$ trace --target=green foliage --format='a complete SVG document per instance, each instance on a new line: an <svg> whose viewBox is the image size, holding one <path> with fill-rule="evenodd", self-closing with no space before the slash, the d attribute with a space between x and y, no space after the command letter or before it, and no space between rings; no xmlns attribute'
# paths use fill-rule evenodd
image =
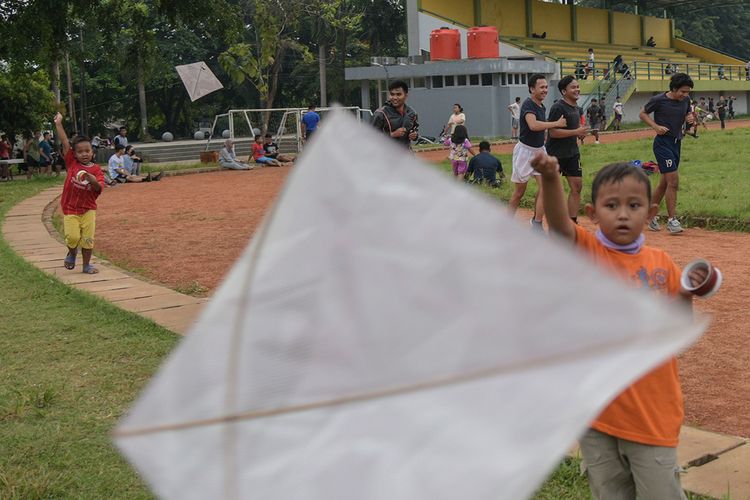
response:
<svg viewBox="0 0 750 500"><path fill-rule="evenodd" d="M40 129L43 124L50 121L55 110L53 93L49 91L49 79L45 71L41 70L30 72L13 66L9 71L0 71L0 100L3 104L0 114L0 130L17 133L23 131Z"/></svg>
<svg viewBox="0 0 750 500"><path fill-rule="evenodd" d="M273 1L269 0L259 0L254 3L253 22L245 36L249 41L232 45L219 56L219 63L236 84L250 83L258 91L260 99L260 107L273 107L273 103L278 90L278 81L283 63L283 58L286 52L293 52L299 54L304 62L311 62L313 57L307 46L296 40L295 36L304 4L298 0Z"/></svg>

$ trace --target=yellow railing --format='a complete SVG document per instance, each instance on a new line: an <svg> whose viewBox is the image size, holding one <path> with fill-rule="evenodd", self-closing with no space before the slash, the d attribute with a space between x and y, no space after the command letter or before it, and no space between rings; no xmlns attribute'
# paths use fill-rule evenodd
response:
<svg viewBox="0 0 750 500"><path fill-rule="evenodd" d="M750 76L745 66L739 65L730 65L699 63L682 64L678 63L647 61L635 61L630 69L632 74L636 79L647 80L669 80L673 74L682 72L688 74L693 80L749 80Z"/></svg>

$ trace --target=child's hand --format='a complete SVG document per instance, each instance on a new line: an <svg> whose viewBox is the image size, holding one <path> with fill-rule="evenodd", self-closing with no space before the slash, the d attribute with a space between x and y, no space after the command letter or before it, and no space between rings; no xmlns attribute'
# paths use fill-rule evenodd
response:
<svg viewBox="0 0 750 500"><path fill-rule="evenodd" d="M535 155L531 162L532 167L544 177L555 176L559 174L559 164L557 158L540 151L540 152Z"/></svg>
<svg viewBox="0 0 750 500"><path fill-rule="evenodd" d="M62 114L58 112L58 113L55 115L53 120L55 124L61 124L63 119L63 118Z"/></svg>

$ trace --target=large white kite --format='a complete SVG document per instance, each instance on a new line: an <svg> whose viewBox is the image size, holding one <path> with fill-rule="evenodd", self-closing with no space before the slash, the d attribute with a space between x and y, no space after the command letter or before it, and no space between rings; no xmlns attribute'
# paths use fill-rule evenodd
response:
<svg viewBox="0 0 750 500"><path fill-rule="evenodd" d="M192 102L206 95L223 88L222 84L214 74L203 61L175 67L190 97Z"/></svg>
<svg viewBox="0 0 750 500"><path fill-rule="evenodd" d="M605 404L636 378L696 340L702 330L684 311L604 275L564 243L539 236L511 219L500 205L414 159L408 152L339 111L328 119L291 174L273 210L192 330L170 357L115 432L117 444L160 497L172 499L363 500L522 499L530 496Z"/></svg>

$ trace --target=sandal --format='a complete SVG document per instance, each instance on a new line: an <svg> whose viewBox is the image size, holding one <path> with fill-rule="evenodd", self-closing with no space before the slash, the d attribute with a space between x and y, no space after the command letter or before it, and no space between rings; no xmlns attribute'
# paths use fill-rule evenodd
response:
<svg viewBox="0 0 750 500"><path fill-rule="evenodd" d="M82 272L85 274L96 274L100 272L97 268L90 264L86 265L84 265L83 268Z"/></svg>
<svg viewBox="0 0 750 500"><path fill-rule="evenodd" d="M64 267L69 270L71 270L75 268L76 258L77 254L67 254L64 260Z"/></svg>

